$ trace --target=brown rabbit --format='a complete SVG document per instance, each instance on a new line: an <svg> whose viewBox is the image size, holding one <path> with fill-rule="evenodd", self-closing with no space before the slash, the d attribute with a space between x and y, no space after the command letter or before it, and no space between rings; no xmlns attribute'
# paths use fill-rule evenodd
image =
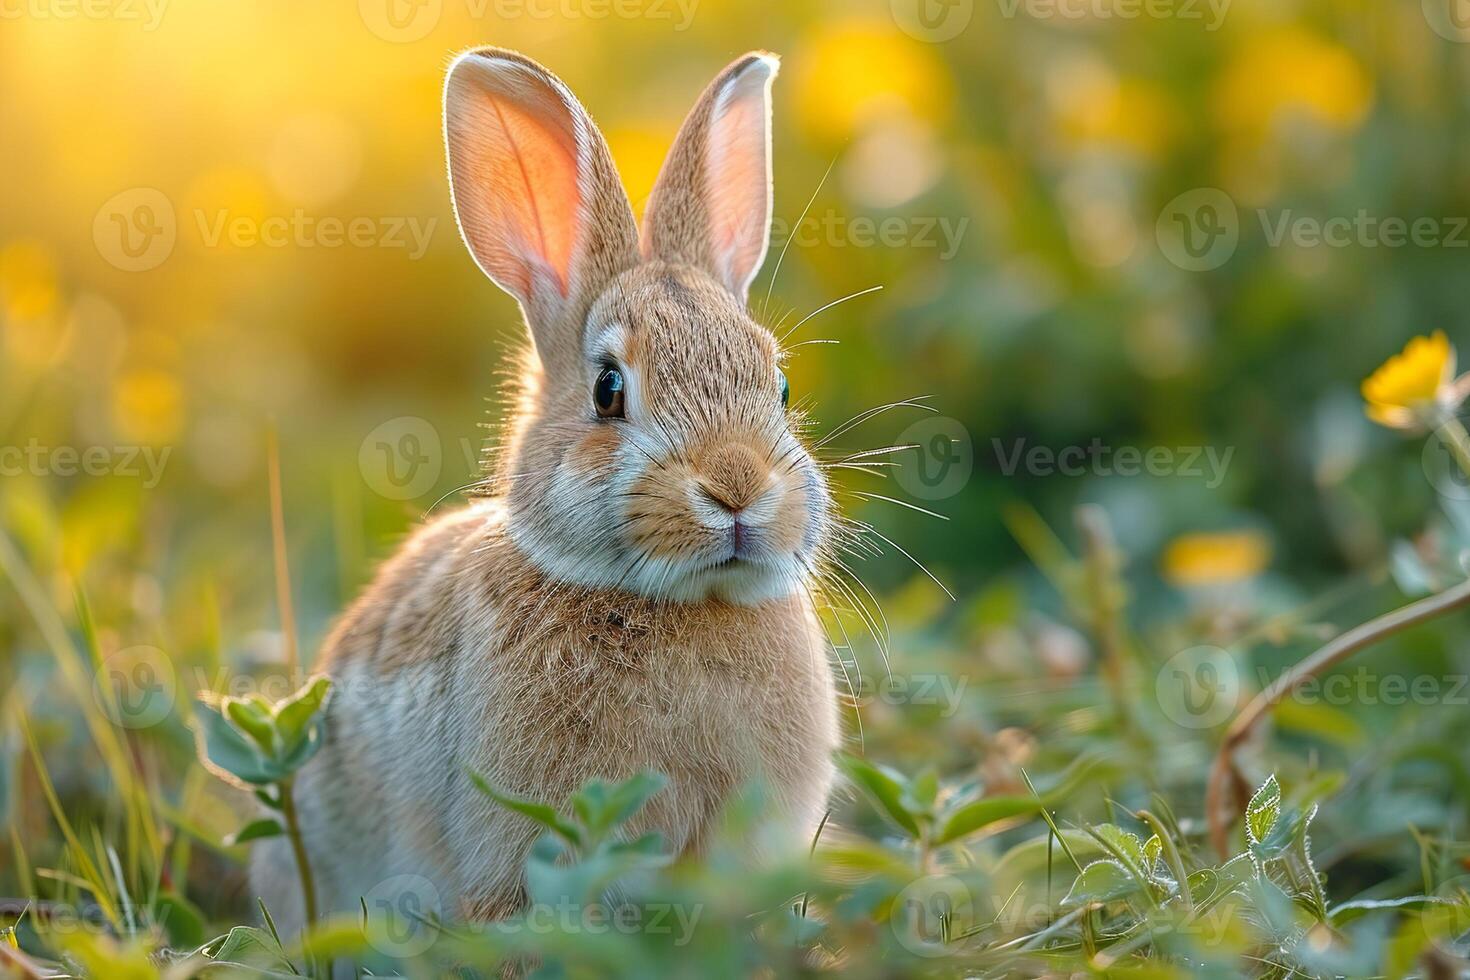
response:
<svg viewBox="0 0 1470 980"><path fill-rule="evenodd" d="M336 684L323 748L297 779L297 803L323 912L356 912L361 898L401 874L431 883L445 916L493 917L511 913L523 902L522 866L537 831L529 820L496 807L465 776L473 769L504 791L559 805L586 780L621 778L648 767L670 781L636 818L634 831L658 830L677 852L698 852L731 793L761 779L790 842L808 842L827 806L839 733L833 677L809 586L833 539L832 506L824 474L792 429L778 343L746 311L747 288L766 254L771 213L770 87L779 63L768 53L745 54L717 76L682 126L650 199L641 239L604 139L564 83L534 62L510 51L483 49L461 55L449 69L444 102L449 174L460 231L480 269L520 301L532 340L498 477L500 494L422 527L387 564L328 639L322 662ZM259 847L253 884L290 935L304 923L290 848L278 839Z"/></svg>

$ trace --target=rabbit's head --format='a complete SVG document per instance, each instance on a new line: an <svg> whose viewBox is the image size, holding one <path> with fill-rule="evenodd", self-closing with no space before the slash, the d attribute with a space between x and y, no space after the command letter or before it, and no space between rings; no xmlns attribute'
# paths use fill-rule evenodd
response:
<svg viewBox="0 0 1470 980"><path fill-rule="evenodd" d="M771 54L751 53L735 61L714 80L685 121L655 184L640 235L604 138L566 86L538 64L513 52L486 48L461 55L449 69L445 97L445 127L452 195L462 236L480 268L520 302L531 336L519 403L499 468L512 540L553 579L679 601L717 598L746 605L790 593L813 571L830 535L832 506L823 473L793 429L780 346L746 311L747 291L767 252L771 209L770 87L779 63Z"/></svg>

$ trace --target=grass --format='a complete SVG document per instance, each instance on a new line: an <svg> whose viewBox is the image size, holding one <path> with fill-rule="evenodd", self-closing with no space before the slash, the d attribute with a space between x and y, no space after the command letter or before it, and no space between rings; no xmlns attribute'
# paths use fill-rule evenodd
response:
<svg viewBox="0 0 1470 980"><path fill-rule="evenodd" d="M291 733L258 735L282 766L248 782L267 789L287 826L247 824L244 796L206 773L191 750L186 670L161 715L137 695L136 674L115 675L150 661L108 658L84 590L60 608L11 536L0 536L0 565L58 682L44 697L19 684L6 695L7 729L20 743L7 757L6 937L0 958L16 976L307 975L352 960L366 973L495 975L507 962L555 976L812 974L994 976L1084 972L1147 976L1352 976L1447 975L1464 968L1468 845L1461 841L1469 784L1461 751L1468 713L1444 690L1438 702L1333 704L1286 697L1274 732L1222 737L1223 724L1195 725L1159 694L1161 640L1199 630L1198 607L1144 620L1129 600L1124 557L1098 509L1077 514L1077 554L1032 512L1016 507L1007 518L1076 626L1045 622L1051 644L1090 636L1093 664L1005 661L997 645L1016 638L1026 615L1004 589L938 608L918 584L889 599L894 668L908 684L865 687L846 709L864 733L839 760L848 788L810 852L752 872L745 858L761 812L757 786L731 805L724 834L703 861L675 861L657 838L623 841L616 830L662 783L655 773L621 786L590 785L564 814L485 790L548 829L528 864L532 906L503 923L460 923L413 885L365 898L361 917L326 921L307 936L283 936L243 887L240 868L251 840L289 830L289 778L313 732L301 711ZM1388 638L1373 665L1387 677L1459 665L1453 622L1419 625L1397 637L1352 635L1354 648ZM1243 816L1227 824L1223 853L1211 846L1203 805L1208 761L1225 743L1255 790ZM1281 675L1302 638L1321 630L1288 612L1271 616L1279 652L1258 640L1260 622L1237 624L1235 655ZM213 698L228 738L262 731L229 705L275 725L271 698ZM927 674L975 680L967 696L942 705L917 695ZM875 613L830 611L833 636L854 635ZM870 650L866 675L890 680ZM944 629L903 628L928 615ZM217 652L203 650L196 666L218 664ZM1344 612L1370 600L1354 594Z"/></svg>

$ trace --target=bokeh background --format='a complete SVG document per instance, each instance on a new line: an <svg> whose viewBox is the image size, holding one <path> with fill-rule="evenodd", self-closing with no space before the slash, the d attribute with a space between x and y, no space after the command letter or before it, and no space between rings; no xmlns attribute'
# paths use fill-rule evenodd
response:
<svg viewBox="0 0 1470 980"><path fill-rule="evenodd" d="M765 47L784 58L775 87L775 208L779 234L752 294L766 323L791 322L839 298L881 286L813 317L792 340L838 340L795 350L792 391L830 428L879 403L927 395L938 417L900 407L840 439L851 450L917 441L888 483L852 472L849 486L906 499L949 519L850 495L843 502L930 568L957 596L951 601L892 548L859 568L888 615L894 664L937 664L972 683L964 711L942 720L876 701L868 710L869 752L978 773L1085 745L1098 719L1097 642L1047 567L1081 546L1073 509L1096 502L1108 518L1144 676L1190 643L1255 638L1241 698L1328 633L1436 584L1437 465L1425 444L1367 422L1358 383L1413 334L1463 331L1470 194L1470 34L1439 0L1224 0L1143 5L1022 0L786 0L340 0L152 0L16 0L0 8L0 441L29 451L0 478L0 512L15 589L0 589L0 674L38 722L59 791L82 813L102 791L59 683L47 627L70 628L77 589L86 593L103 653L143 645L168 652L183 698L222 665L244 670L282 657L268 492L269 445L277 441L297 638L308 659L335 614L410 526L473 480L520 318L513 302L480 276L457 239L446 187L438 99L451 54L478 43L518 48L559 72L599 121L638 212L680 120L708 79L740 52ZM1377 704L1298 712L1289 759L1352 754L1377 739L1465 709ZM1361 792L1340 816L1408 865L1407 814L1453 823L1466 801L1441 799L1439 775L1397 812L1368 816L1370 775L1341 764ZM1158 777L1181 787L1180 812L1195 811L1209 733L1192 731L1159 747ZM1409 656L1438 676L1465 665L1464 631L1416 636L1375 661L1381 669ZM29 840L50 835L20 764L7 767L6 816ZM1074 475L1012 458L1018 451L1095 446L1115 455ZM1430 220L1434 241L1389 243L1358 220ZM229 828L231 804L196 789L187 806L197 827ZM1358 221L1340 246L1277 230L1337 217ZM1153 473L1118 473L1117 452L1164 450ZM158 766L185 765L188 734L176 720ZM65 466L64 448L98 450L98 473ZM1378 881L1379 851L1347 880ZM242 901L235 871L231 888L211 912Z"/></svg>

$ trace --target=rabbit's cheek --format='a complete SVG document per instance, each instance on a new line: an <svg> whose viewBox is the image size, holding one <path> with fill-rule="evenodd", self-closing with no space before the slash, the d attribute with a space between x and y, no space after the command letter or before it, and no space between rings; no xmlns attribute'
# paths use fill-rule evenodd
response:
<svg viewBox="0 0 1470 980"><path fill-rule="evenodd" d="M615 472L617 464L616 452L621 445L621 437L614 425L604 423L593 426L567 453L564 462L570 471L576 474L592 476L603 479L609 477Z"/></svg>

